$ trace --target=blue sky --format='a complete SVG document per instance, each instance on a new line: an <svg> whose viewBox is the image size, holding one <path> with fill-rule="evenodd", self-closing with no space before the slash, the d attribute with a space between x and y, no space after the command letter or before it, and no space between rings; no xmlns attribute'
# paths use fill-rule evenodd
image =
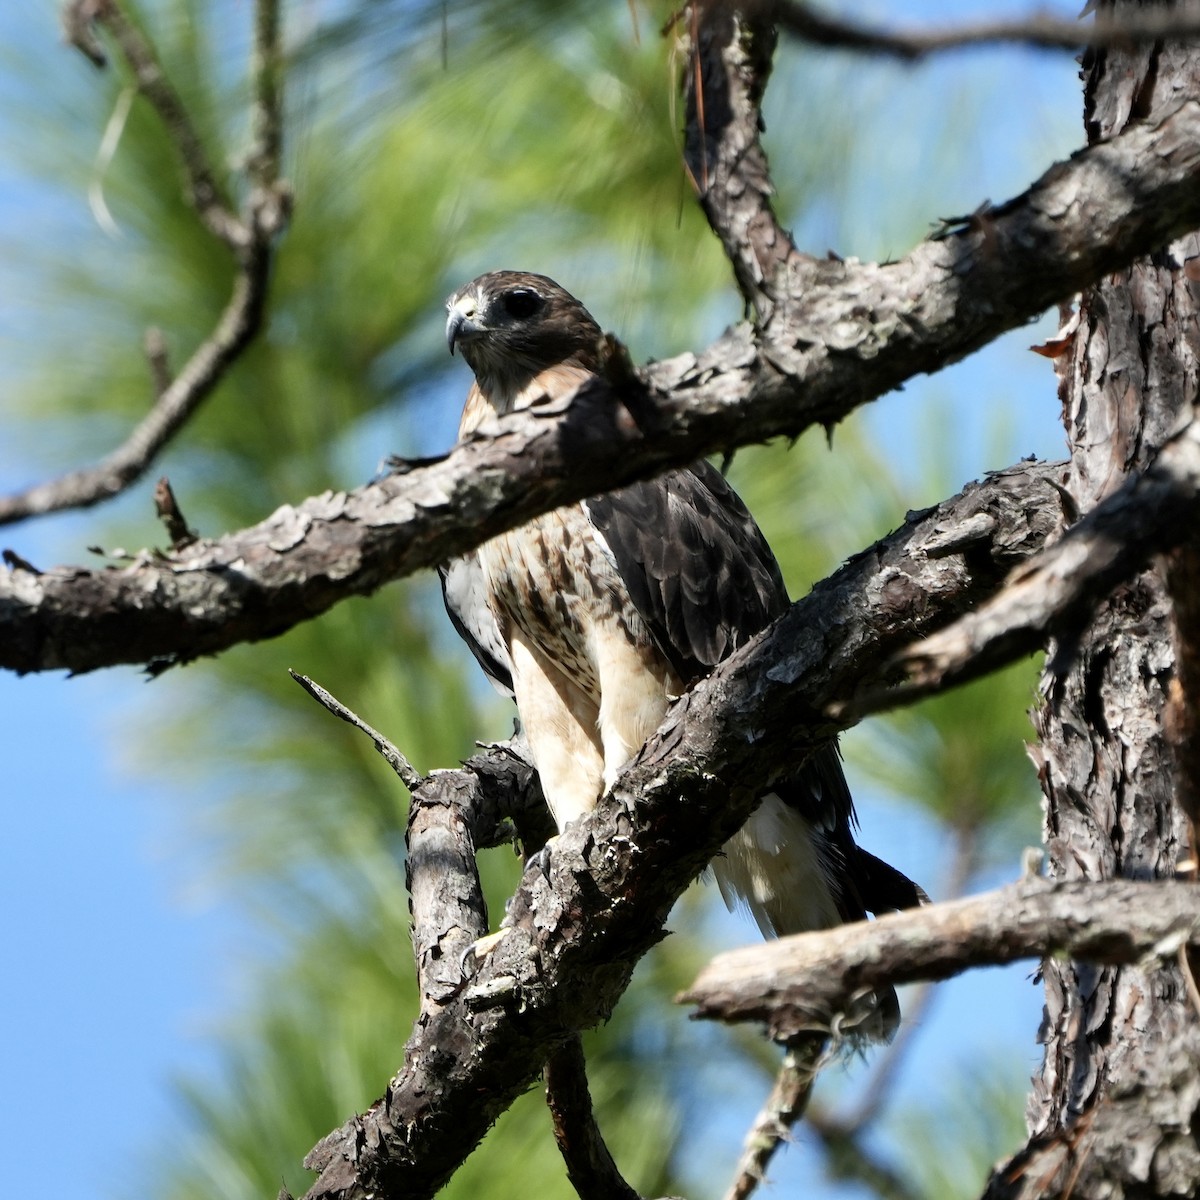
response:
<svg viewBox="0 0 1200 1200"><path fill-rule="evenodd" d="M212 882L211 866L189 844L187 815L123 757L122 747L134 742L147 685L134 670L116 670L80 679L0 676L0 725L6 765L0 790L5 835L0 886L0 918L7 968L0 980L0 1122L10 1130L29 1129L41 1144L49 1120L66 1132L51 1151L61 1191L82 1200L138 1194L137 1172L153 1136L174 1119L171 1076L214 1066L213 1030L235 1015L244 994L242 967L258 936L244 912ZM858 111L869 124L845 203L856 211L798 213L795 230L802 245L866 257L908 249L889 225L892 197L899 189L933 221L1012 194L1081 139L1075 69L1068 56L989 50L914 69L865 67ZM1056 398L1045 362L1026 352L1034 333L1025 329L935 379L922 380L875 406L870 422L915 463L921 434L910 415L925 399L941 401L960 430L962 480L1005 463L987 460L987 428L998 413L1006 417L1016 451L1048 455L1060 452ZM985 1009L998 1041L1025 1043L1031 1069L1037 1060L1031 1037L1040 1003L1020 967L1008 972L1002 992L992 975L978 974L949 986L935 1014L939 1054L964 1044ZM6 153L6 136L30 99L0 84L0 221L6 229L75 227L89 219L85 205L59 211ZM928 194L924 160L912 160L911 139L894 137L895 123L942 122L971 119L979 135L951 193ZM85 560L93 523L85 513L0 532L0 545L15 545L37 564ZM36 277L11 264L0 268L0 356L16 355L36 300ZM9 54L58 37L52 10L0 5L0 44ZM863 809L872 844L907 845L936 874L936 850L866 797ZM23 444L18 458L0 411L0 490L10 490L49 468L51 454ZM45 1152L11 1155L4 1176L11 1195L45 1194ZM1024 9L1019 5L906 3L885 8L923 21ZM851 223L876 230L875 245L844 245L837 232ZM797 1182L805 1157L796 1152L780 1174L780 1187ZM777 145L815 132L770 126ZM64 66L63 85L77 95L82 76ZM935 497L921 496L914 466L914 507ZM971 97L965 113L947 112L965 95Z"/></svg>

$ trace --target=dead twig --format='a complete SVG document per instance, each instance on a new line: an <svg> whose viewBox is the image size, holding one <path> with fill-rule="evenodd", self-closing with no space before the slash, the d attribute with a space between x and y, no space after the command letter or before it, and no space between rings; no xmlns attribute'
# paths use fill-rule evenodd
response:
<svg viewBox="0 0 1200 1200"><path fill-rule="evenodd" d="M424 779L402 752L385 736L368 724L325 689L308 677L289 668L289 674L298 684L324 707L333 714L366 734L411 794L420 787Z"/></svg>
<svg viewBox="0 0 1200 1200"><path fill-rule="evenodd" d="M290 210L290 193L278 177L282 122L280 37L277 0L258 0L254 56L255 144L246 164L252 186L242 213L237 213L216 175L184 103L168 79L148 40L131 20L119 0L72 0L63 14L68 38L99 64L104 55L94 29L106 29L129 69L138 91L152 106L173 144L182 169L185 196L201 224L229 248L237 266L231 294L210 335L197 347L173 381L154 340L147 336L156 403L123 444L97 463L0 499L0 525L60 510L89 506L111 498L136 481L201 404L262 327L273 241L285 224Z"/></svg>
<svg viewBox="0 0 1200 1200"><path fill-rule="evenodd" d="M725 1200L747 1200L765 1178L766 1169L779 1146L790 1137L792 1128L804 1115L821 1063L826 1044L826 1038L809 1036L796 1041L786 1052L771 1092L748 1132L735 1172L734 1181L726 1193Z"/></svg>

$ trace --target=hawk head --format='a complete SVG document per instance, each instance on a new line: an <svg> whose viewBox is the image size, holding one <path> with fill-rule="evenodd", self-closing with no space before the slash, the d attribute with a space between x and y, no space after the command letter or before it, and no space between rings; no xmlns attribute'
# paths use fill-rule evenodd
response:
<svg viewBox="0 0 1200 1200"><path fill-rule="evenodd" d="M448 300L447 340L451 353L459 348L485 394L510 394L518 391L542 371L558 365L573 365L590 371L597 369L600 327L580 302L548 276L516 271L498 271L481 275L454 293Z"/></svg>

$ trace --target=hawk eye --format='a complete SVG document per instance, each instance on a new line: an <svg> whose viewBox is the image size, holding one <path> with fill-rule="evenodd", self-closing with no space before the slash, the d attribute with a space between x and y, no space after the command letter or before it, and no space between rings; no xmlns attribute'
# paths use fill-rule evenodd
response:
<svg viewBox="0 0 1200 1200"><path fill-rule="evenodd" d="M525 319L535 314L541 306L542 300L538 293L531 289L523 288L516 288L503 293L501 300L502 305L506 313L510 316L517 319Z"/></svg>

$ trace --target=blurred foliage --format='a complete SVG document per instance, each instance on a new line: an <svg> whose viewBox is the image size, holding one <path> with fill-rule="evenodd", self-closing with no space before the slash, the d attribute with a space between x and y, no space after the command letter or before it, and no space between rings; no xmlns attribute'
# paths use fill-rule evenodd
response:
<svg viewBox="0 0 1200 1200"><path fill-rule="evenodd" d="M673 39L657 36L667 9L507 0L350 0L291 9L286 174L296 188L296 218L278 247L268 329L163 459L187 517L206 534L237 527L321 489L358 485L387 453L432 453L451 442L466 373L444 353L441 298L474 273L507 264L558 276L642 358L698 347L741 312L719 249L687 191L679 164ZM268 933L252 1005L229 1024L220 1076L182 1082L190 1116L183 1147L155 1157L153 1187L133 1180L129 1194L242 1200L306 1186L299 1160L320 1136L378 1096L399 1061L416 1003L402 862L406 798L368 742L312 703L285 675L289 665L311 675L396 741L422 770L465 758L476 738L506 735L509 712L477 686L470 660L447 632L431 579L402 580L372 599L351 601L277 640L238 649L155 682L145 721L153 732L130 752L157 775ZM172 149L152 113L137 99L103 170L94 156L127 83L120 68L96 76L79 64L30 119L22 160L73 198L100 194L121 235L105 240L90 226L40 259L46 293L62 297L16 396L26 420L12 436L31 447L52 415L61 434L38 458L46 470L87 460L118 439L151 398L139 342L147 324L163 328L176 367L207 333L230 288L230 263L181 203ZM714 923L711 894L694 890L676 907L673 936L641 965L613 1019L586 1039L599 1118L627 1175L646 1193L716 1194L773 1059L752 1033L692 1026L670 1002L702 962ZM1035 834L1032 776L1020 750L1032 671L1020 669L872 725L854 759L883 792L924 808L947 834L971 834L973 868ZM914 489L857 416L837 431L833 454L820 436L738 453L732 475L775 546L794 595L902 519ZM246 145L244 64L251 4L158 0L140 14L220 169L235 166ZM771 144L785 212L817 211L848 195L858 111L837 98L846 72L781 52L769 125L785 133L795 104L822 139ZM446 1196L569 1196L538 1092L516 1104L446 1190ZM483 856L482 873L494 915L517 879L517 858L504 851ZM122 515L105 536L138 545L162 540L146 516ZM928 439L924 483L944 480L950 447L944 422ZM967 124L953 104L937 137L942 155L965 139ZM889 220L917 238L925 209L895 204ZM961 1194L927 1171L928 1196ZM10 234L2 245L16 260L33 252ZM984 1145L983 1134L956 1128L955 1143ZM892 1148L916 1141L906 1125ZM5 57L15 72L39 68Z"/></svg>
<svg viewBox="0 0 1200 1200"><path fill-rule="evenodd" d="M1028 1080L1022 1064L985 1049L983 1057L957 1074L921 1109L903 1113L895 1120L900 1142L904 1147L904 1167L914 1182L918 1194L940 1200L968 1200L981 1194L993 1166L1025 1143L1023 1091Z"/></svg>

